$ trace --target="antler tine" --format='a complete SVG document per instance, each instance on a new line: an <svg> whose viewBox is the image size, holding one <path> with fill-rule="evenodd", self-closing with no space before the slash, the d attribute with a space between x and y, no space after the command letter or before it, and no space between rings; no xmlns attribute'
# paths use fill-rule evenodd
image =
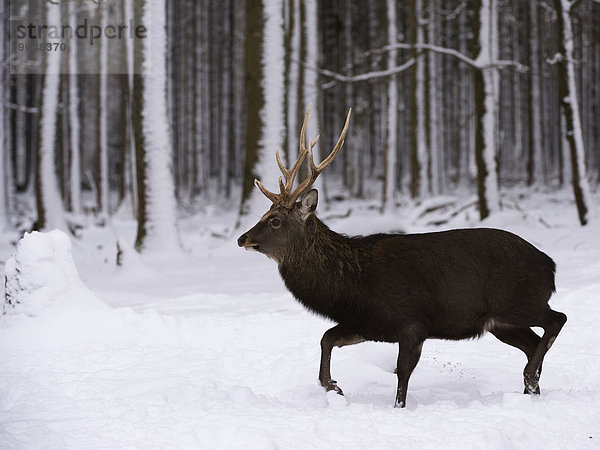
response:
<svg viewBox="0 0 600 450"><path fill-rule="evenodd" d="M311 105L309 105L302 127L299 148L298 157L295 163L291 169L287 169L281 160L279 152L277 147L275 154L277 164L282 173L285 180L285 186L281 176L279 179L280 194L276 194L267 190L261 182L255 179L254 184L260 189L262 193L274 203L284 200L292 191L294 180L301 165L309 152L305 145L305 137L306 129L311 108Z"/></svg>
<svg viewBox="0 0 600 450"><path fill-rule="evenodd" d="M312 102L308 107L303 123L301 130L299 142L298 157L295 163L292 168L288 170L284 173L286 182L285 185L286 191L288 194L292 192L293 184L298 171L306 157L309 151L306 147L306 130L312 105Z"/></svg>
<svg viewBox="0 0 600 450"><path fill-rule="evenodd" d="M345 138L349 127L349 123L352 110L350 107L344 126L336 144L330 153L319 165L315 165L312 151L320 136L319 134L313 143L311 140L308 151L310 168L310 174L293 192L286 200L286 204L290 206L294 204L300 196L308 190L316 180L320 173L330 164L344 144Z"/></svg>
<svg viewBox="0 0 600 450"><path fill-rule="evenodd" d="M255 186L259 188L262 193L274 203L278 202L281 198L281 194L276 194L266 189L262 183L259 180L255 179L254 182Z"/></svg>
<svg viewBox="0 0 600 450"><path fill-rule="evenodd" d="M328 156L317 166L315 168L314 163L312 156L312 151L310 160L311 164L311 170L313 167L320 172L328 165L330 164L344 144L345 139L349 126L350 119L352 108L349 108L345 124L335 146Z"/></svg>
<svg viewBox="0 0 600 450"><path fill-rule="evenodd" d="M352 109L349 109L344 126L335 146L327 157L318 165L314 164L313 149L321 136L318 134L314 141L310 139L308 147L306 145L306 130L311 109L312 104L310 104L306 113L301 130L298 154L298 158L290 170L286 168L281 160L278 150L276 148L276 160L279 168L283 174L283 178L279 177L280 194L276 194L266 189L260 181L255 178L254 183L262 193L274 203L282 203L287 207L291 207L301 195L305 193L316 180L322 171L330 164L344 144L349 125ZM300 167L308 154L309 158L310 174L295 190L292 191L294 180Z"/></svg>
<svg viewBox="0 0 600 450"><path fill-rule="evenodd" d="M276 148L276 155L275 153L277 163L279 168L284 176L287 176L287 173L288 171L283 164L280 158L279 151L278 153L278 148Z"/></svg>

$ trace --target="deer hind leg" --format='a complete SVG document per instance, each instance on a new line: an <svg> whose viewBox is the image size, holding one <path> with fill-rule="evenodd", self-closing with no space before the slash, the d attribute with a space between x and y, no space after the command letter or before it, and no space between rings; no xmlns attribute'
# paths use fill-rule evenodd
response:
<svg viewBox="0 0 600 450"><path fill-rule="evenodd" d="M399 349L397 363L397 377L398 381L396 397L394 407L403 409L406 405L406 401L409 379L420 358L423 344L428 334L420 327L415 327L407 328L399 343Z"/></svg>
<svg viewBox="0 0 600 450"><path fill-rule="evenodd" d="M338 325L326 331L321 340L321 356L319 374L319 380L322 386L328 391L335 390L338 394L343 395L343 391L337 386L337 382L331 378L330 365L331 359L331 355L333 347L340 347L357 344L366 341L363 337L348 329L341 325Z"/></svg>
<svg viewBox="0 0 600 450"><path fill-rule="evenodd" d="M525 327L506 325L497 325L489 331L501 341L507 344L517 348L525 353L528 363L532 359L539 344L541 339L531 328ZM525 379L525 394L531 393L539 394L539 379L542 368L542 361L538 367L534 374L534 383ZM527 386L532 384L536 385L533 392L528 392Z"/></svg>
<svg viewBox="0 0 600 450"><path fill-rule="evenodd" d="M567 319L565 314L549 309L544 312L544 314L539 324L544 330L544 334L537 346L533 355L525 367L524 372L525 393L530 394L534 394L539 393L539 386L538 382L541 369L542 362L545 355L552 345Z"/></svg>

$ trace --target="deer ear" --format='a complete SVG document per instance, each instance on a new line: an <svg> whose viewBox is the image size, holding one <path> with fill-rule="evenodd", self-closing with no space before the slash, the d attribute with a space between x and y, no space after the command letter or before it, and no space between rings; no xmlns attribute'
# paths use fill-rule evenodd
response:
<svg viewBox="0 0 600 450"><path fill-rule="evenodd" d="M318 192L316 189L312 189L304 195L301 201L300 210L303 218L305 221L307 217L316 210L317 205L318 201Z"/></svg>

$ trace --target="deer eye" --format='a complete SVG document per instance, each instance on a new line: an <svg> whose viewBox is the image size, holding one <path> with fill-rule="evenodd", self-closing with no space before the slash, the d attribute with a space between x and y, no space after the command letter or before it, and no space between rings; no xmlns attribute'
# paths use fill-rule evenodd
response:
<svg viewBox="0 0 600 450"><path fill-rule="evenodd" d="M279 228L281 225L281 221L279 218L275 217L270 219L269 223L272 228Z"/></svg>

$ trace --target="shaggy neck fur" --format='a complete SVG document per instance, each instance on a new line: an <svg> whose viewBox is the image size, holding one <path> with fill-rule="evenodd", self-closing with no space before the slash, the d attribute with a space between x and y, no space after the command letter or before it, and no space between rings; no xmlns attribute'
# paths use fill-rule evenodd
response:
<svg viewBox="0 0 600 450"><path fill-rule="evenodd" d="M359 249L353 245L353 239L339 234L331 230L313 214L306 219L306 232L299 235L287 255L279 265L279 271L287 287L298 300L310 310L339 322L341 314L348 315L348 307L360 296L360 281L362 277L360 260L365 258Z"/></svg>

